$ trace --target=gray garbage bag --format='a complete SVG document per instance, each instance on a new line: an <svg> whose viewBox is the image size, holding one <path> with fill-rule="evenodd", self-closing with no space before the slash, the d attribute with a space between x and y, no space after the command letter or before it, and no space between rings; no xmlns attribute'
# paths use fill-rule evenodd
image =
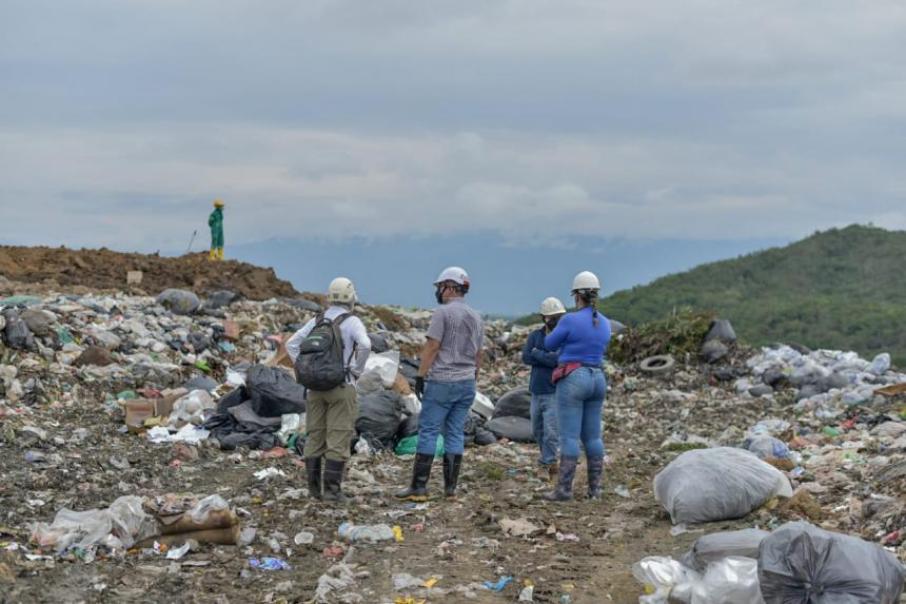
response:
<svg viewBox="0 0 906 604"><path fill-rule="evenodd" d="M531 394L527 388L517 388L506 393L495 403L494 408L493 418L506 417L512 416L530 419L531 401Z"/></svg>
<svg viewBox="0 0 906 604"><path fill-rule="evenodd" d="M201 305L201 303L197 295L190 291L172 288L173 289L167 289L160 293L157 298L157 303L165 307L175 314L188 315L197 311Z"/></svg>
<svg viewBox="0 0 906 604"><path fill-rule="evenodd" d="M358 398L359 412L355 425L358 434L366 438L370 444L379 445L385 448L392 448L403 415L400 395L393 391L379 391L365 394L360 393Z"/></svg>
<svg viewBox="0 0 906 604"><path fill-rule="evenodd" d="M775 496L792 497L792 489L788 479L784 474L748 451L726 447L719 447L685 452L672 461L669 465L655 476L654 487L656 500L668 511L674 524L685 523L692 524L738 518L745 516Z"/></svg>
<svg viewBox="0 0 906 604"><path fill-rule="evenodd" d="M758 561L759 580L764 601L768 604L895 604L899 601L906 575L897 558L877 545L852 536L829 532L805 522L790 522L775 530L760 546Z"/></svg>
<svg viewBox="0 0 906 604"><path fill-rule="evenodd" d="M704 572L709 564L731 556L757 559L761 542L771 533L757 529L744 529L735 531L727 531L709 534L697 539L692 548L681 560L683 564L700 572Z"/></svg>
<svg viewBox="0 0 906 604"><path fill-rule="evenodd" d="M3 334L6 344L11 348L21 350L35 350L36 346L33 335L25 322L21 318L19 313L13 309L7 309L3 314L6 324Z"/></svg>
<svg viewBox="0 0 906 604"><path fill-rule="evenodd" d="M705 341L718 340L725 343L733 343L737 341L737 336L733 327L729 320L719 319L712 322L710 329L705 337Z"/></svg>
<svg viewBox="0 0 906 604"><path fill-rule="evenodd" d="M513 441L520 442L535 442L532 427L531 420L523 417L511 416L497 417L489 421L485 426L490 431L499 438L506 438Z"/></svg>
<svg viewBox="0 0 906 604"><path fill-rule="evenodd" d="M227 307L241 299L241 295L235 292L227 290L214 291L209 295L205 303L205 306L210 309L218 309Z"/></svg>
<svg viewBox="0 0 906 604"><path fill-rule="evenodd" d="M282 369L260 365L255 365L248 369L246 380L246 388L250 397L253 410L261 417L277 417L288 414L305 412L305 390L291 375Z"/></svg>

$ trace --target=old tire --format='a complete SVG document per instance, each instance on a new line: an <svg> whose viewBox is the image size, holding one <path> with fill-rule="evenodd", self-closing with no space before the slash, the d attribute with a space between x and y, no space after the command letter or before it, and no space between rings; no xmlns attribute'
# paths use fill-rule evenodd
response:
<svg viewBox="0 0 906 604"><path fill-rule="evenodd" d="M651 374L662 374L671 371L675 365L675 359L670 355L657 355L646 358L640 363L639 368L643 372Z"/></svg>

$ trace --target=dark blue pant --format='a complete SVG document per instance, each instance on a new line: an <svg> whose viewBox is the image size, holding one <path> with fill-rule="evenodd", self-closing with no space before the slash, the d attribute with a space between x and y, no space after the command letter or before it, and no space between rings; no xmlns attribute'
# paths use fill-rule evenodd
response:
<svg viewBox="0 0 906 604"><path fill-rule="evenodd" d="M565 457L578 457L580 453L580 440L588 458L602 458L605 452L602 436L602 412L606 389L606 383L603 371L599 368L581 367L558 382L556 390L557 397L561 455Z"/></svg>
<svg viewBox="0 0 906 604"><path fill-rule="evenodd" d="M446 453L461 455L464 450L464 429L468 414L476 396L476 384L475 379L455 382L426 381L419 421L419 430L416 451L422 454L435 455L438 435L443 433L444 441L444 449Z"/></svg>

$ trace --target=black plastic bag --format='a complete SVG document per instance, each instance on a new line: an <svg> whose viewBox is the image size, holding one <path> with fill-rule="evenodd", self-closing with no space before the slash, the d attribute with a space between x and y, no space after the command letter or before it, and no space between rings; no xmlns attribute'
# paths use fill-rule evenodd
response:
<svg viewBox="0 0 906 604"><path fill-rule="evenodd" d="M535 442L532 427L531 420L523 417L509 416L504 417L498 417L491 420L486 424L486 428L498 437L507 439L518 442Z"/></svg>
<svg viewBox="0 0 906 604"><path fill-rule="evenodd" d="M21 350L36 350L36 346L33 335L27 324L21 318L17 310L9 309L2 314L6 320L6 324L3 336L7 345L11 348Z"/></svg>
<svg viewBox="0 0 906 604"><path fill-rule="evenodd" d="M519 388L510 391L503 395L495 404L493 418L506 417L518 417L530 419L531 403L531 395L527 388Z"/></svg>
<svg viewBox="0 0 906 604"><path fill-rule="evenodd" d="M417 434L419 430L418 426L419 420L419 414L406 415L400 423L397 435L397 441L403 438Z"/></svg>
<svg viewBox="0 0 906 604"><path fill-rule="evenodd" d="M761 591L766 604L829 604L850 603L895 604L899 601L903 586L904 570L897 558L877 545L852 536L826 531L805 522L792 522L783 525L762 541L759 550L758 569Z"/></svg>
<svg viewBox="0 0 906 604"><path fill-rule="evenodd" d="M217 408L217 414L225 413L230 408L241 404L250 398L247 390L245 386L241 386L224 396L218 401Z"/></svg>
<svg viewBox="0 0 906 604"><path fill-rule="evenodd" d="M304 413L306 408L305 403L305 392L303 387L297 383L291 375L283 370L262 365L254 365L247 371L246 385L253 410L262 417L277 417L285 414Z"/></svg>
<svg viewBox="0 0 906 604"><path fill-rule="evenodd" d="M366 437L369 443L378 443L384 448L392 448L402 417L402 406L399 394L392 391L378 391L362 395L358 398L359 410L359 415L355 425L358 435Z"/></svg>

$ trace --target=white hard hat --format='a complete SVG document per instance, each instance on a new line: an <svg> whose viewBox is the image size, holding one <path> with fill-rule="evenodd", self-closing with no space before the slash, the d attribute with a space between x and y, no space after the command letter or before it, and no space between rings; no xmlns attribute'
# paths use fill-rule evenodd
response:
<svg viewBox="0 0 906 604"><path fill-rule="evenodd" d="M357 297L354 285L348 278L342 277L338 277L331 282L328 291L328 300L330 303L351 304L357 302Z"/></svg>
<svg viewBox="0 0 906 604"><path fill-rule="evenodd" d="M542 303L540 309L540 314L543 316L549 316L561 314L565 314L566 310L562 302L555 297L547 297Z"/></svg>
<svg viewBox="0 0 906 604"><path fill-rule="evenodd" d="M581 290L600 290L600 282L597 276L593 273L589 271L583 271L576 275L573 282L572 289L573 292Z"/></svg>
<svg viewBox="0 0 906 604"><path fill-rule="evenodd" d="M467 289L469 288L470 284L469 276L463 268L455 266L451 266L443 270L435 281L434 285L450 281L462 286Z"/></svg>

